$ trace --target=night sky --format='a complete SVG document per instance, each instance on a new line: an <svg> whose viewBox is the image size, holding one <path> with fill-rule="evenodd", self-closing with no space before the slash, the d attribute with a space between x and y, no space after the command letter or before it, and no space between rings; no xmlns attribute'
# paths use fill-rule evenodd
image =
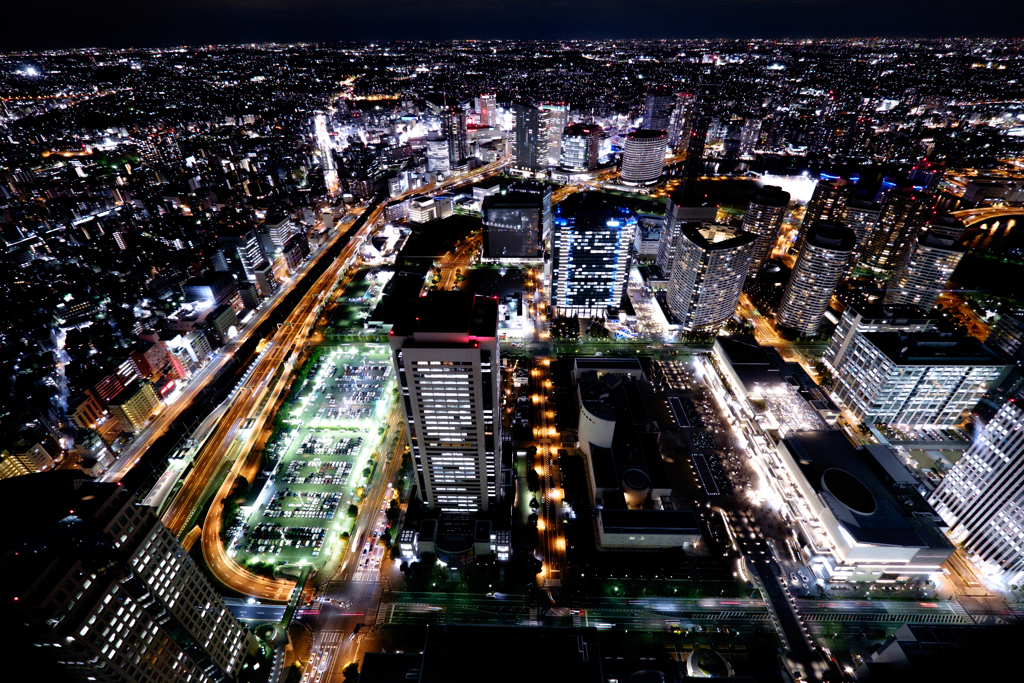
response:
<svg viewBox="0 0 1024 683"><path fill-rule="evenodd" d="M511 38L527 39L820 37L907 36L924 37L955 36L1021 37L1024 33L1024 0L590 0L582 3L575 0L5 0L0 7L0 51L82 46L163 46L220 43L414 39Z"/></svg>

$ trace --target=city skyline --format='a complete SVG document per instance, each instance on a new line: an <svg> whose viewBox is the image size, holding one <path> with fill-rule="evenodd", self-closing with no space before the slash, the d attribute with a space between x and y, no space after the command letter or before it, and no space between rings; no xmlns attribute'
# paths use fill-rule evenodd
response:
<svg viewBox="0 0 1024 683"><path fill-rule="evenodd" d="M488 5L485 24L468 29L440 19L443 14L475 9L466 0L446 0L426 6L408 1L375 5L314 0L178 0L151 8L122 0L101 0L86 7L68 0L50 0L40 3L20 3L9 8L9 21L21 28L0 38L0 51L92 47L167 47L223 44L414 40L660 40L677 38L768 39L903 37L1012 37L1019 34L1024 10L1011 0L925 2L920 0L895 5L877 0L734 0L722 3L711 0L646 0L639 4L615 0L588 3L589 13L581 13L573 0L516 0ZM631 28L616 20L618 14L631 11L660 16L659 22L636 22ZM538 13L547 19L541 23L533 19Z"/></svg>
<svg viewBox="0 0 1024 683"><path fill-rule="evenodd" d="M0 668L31 664L47 682L354 683L520 681L539 676L584 683L733 676L762 681L969 680L1001 667L1024 622L1024 289L1024 62L1019 39L372 41L263 43L0 52L0 392L0 621L18 636L0 641ZM175 32L180 16L214 32L208 11L238 17L241 32L317 17L310 30L331 30L331 12L376 12L371 6L217 0L210 11L188 2L166 8L166 23L135 31L146 11L79 22L135 38ZM492 12L463 2L384 8L422 31L516 30L515 22L489 27L510 8L537 17L529 0ZM703 3L596 4L576 27L583 34L606 19L702 17ZM824 3L723 4L736 19L822 15ZM559 31L565 5L555 0L541 30ZM467 21L439 30L433 16ZM827 4L840 19L851 4Z"/></svg>

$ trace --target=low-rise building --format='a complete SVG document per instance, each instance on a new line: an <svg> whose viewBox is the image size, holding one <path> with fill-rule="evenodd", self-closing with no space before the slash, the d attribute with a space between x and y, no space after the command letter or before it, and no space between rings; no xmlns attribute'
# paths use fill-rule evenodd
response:
<svg viewBox="0 0 1024 683"><path fill-rule="evenodd" d="M945 525L939 516L924 500L913 484L894 481L885 474L885 469L867 448L853 448L841 430L797 432L779 442L777 450L789 482L780 482L778 487L785 501L784 515L792 518L798 532L798 548L802 557L821 577L830 580L874 581L884 577L894 578L898 575L926 575L938 571L955 549L943 533Z"/></svg>

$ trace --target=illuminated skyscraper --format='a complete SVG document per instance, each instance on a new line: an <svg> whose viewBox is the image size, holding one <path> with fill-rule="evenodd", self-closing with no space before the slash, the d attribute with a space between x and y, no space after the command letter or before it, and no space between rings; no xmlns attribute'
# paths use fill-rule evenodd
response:
<svg viewBox="0 0 1024 683"><path fill-rule="evenodd" d="M819 221L832 222L839 219L846 202L849 189L847 181L843 179L829 180L822 179L816 185L811 198L808 202L798 235L796 246L798 253L802 247L807 232Z"/></svg>
<svg viewBox="0 0 1024 683"><path fill-rule="evenodd" d="M704 155L707 135L714 109L714 101L717 94L717 87L711 82L713 77L707 73L694 87L690 104L690 110L687 123L686 156L684 168L684 176L680 191L680 205L690 205L697 200L697 183L704 170Z"/></svg>
<svg viewBox="0 0 1024 683"><path fill-rule="evenodd" d="M548 123L549 127L548 138L549 142L548 153L548 166L555 166L559 164L560 158L563 132L566 126L568 113L568 106L563 103L545 103L538 106L542 110L548 112Z"/></svg>
<svg viewBox="0 0 1024 683"><path fill-rule="evenodd" d="M614 203L614 197L594 192L572 194L555 208L552 248L552 304L560 315L605 317L608 306L619 306L625 291L630 265L629 247L635 235L637 220L634 213L629 209Z"/></svg>
<svg viewBox="0 0 1024 683"><path fill-rule="evenodd" d="M797 331L801 335L812 336L816 334L840 279L845 274L856 239L854 231L836 223L818 222L810 229L783 294L777 314L778 325Z"/></svg>
<svg viewBox="0 0 1024 683"><path fill-rule="evenodd" d="M467 127L466 114L461 108L451 107L442 112L441 116L444 127L444 133L447 139L449 163L453 167L470 155L467 141Z"/></svg>
<svg viewBox="0 0 1024 683"><path fill-rule="evenodd" d="M686 330L717 327L727 321L735 311L749 267L757 235L728 226L711 223L686 223L681 226L667 296L668 307Z"/></svg>
<svg viewBox="0 0 1024 683"><path fill-rule="evenodd" d="M478 114L480 125L495 127L497 119L497 107L495 94L481 94L476 100L476 107Z"/></svg>
<svg viewBox="0 0 1024 683"><path fill-rule="evenodd" d="M1024 411L1017 402L1006 402L984 427L976 432L974 443L947 474L928 500L949 525L952 538L979 560L983 574L1003 580L1007 585L1020 584L1024 577Z"/></svg>
<svg viewBox="0 0 1024 683"><path fill-rule="evenodd" d="M646 92L644 113L642 121L641 128L648 130L663 130L668 131L672 114L675 97L671 89L667 86L660 85L649 87Z"/></svg>
<svg viewBox="0 0 1024 683"><path fill-rule="evenodd" d="M447 511L487 511L498 498L501 441L500 364L497 334L498 298L478 296L468 292L431 292L395 324L389 336L419 490L427 506Z"/></svg>
<svg viewBox="0 0 1024 683"><path fill-rule="evenodd" d="M921 217L923 195L911 189L894 189L886 195L877 224L871 235L863 261L865 265L878 272L886 272L894 269L905 247L918 229Z"/></svg>
<svg viewBox="0 0 1024 683"><path fill-rule="evenodd" d="M603 131L598 124L574 124L567 127L563 133L561 150L560 167L567 170L576 171L588 171L594 169L598 166L600 137Z"/></svg>
<svg viewBox="0 0 1024 683"><path fill-rule="evenodd" d="M237 621L183 547L147 506L136 504L134 495L119 484L94 482L77 470L64 470L24 476L0 482L0 503L5 519L20 519L17 524L7 524L0 540L0 577L4 593L0 613L9 633L4 638L30 646L33 664L43 681L48 679L44 662L64 671L72 680L159 683L174 681L217 682L237 679L248 651L255 651L255 638Z"/></svg>
<svg viewBox="0 0 1024 683"><path fill-rule="evenodd" d="M760 188L750 202L743 221L743 230L758 236L754 248L749 271L751 277L756 275L764 263L769 258L780 233L781 226L791 195L776 186L765 186Z"/></svg>
<svg viewBox="0 0 1024 683"><path fill-rule="evenodd" d="M548 169L548 156L550 148L550 112L525 103L516 103L513 107L515 122L514 135L512 140L513 160L513 169L530 174L542 174Z"/></svg>
<svg viewBox="0 0 1024 683"><path fill-rule="evenodd" d="M621 179L623 183L628 185L645 186L656 184L660 179L664 168L665 156L667 145L667 133L662 130L637 130L628 134L624 146L622 158Z"/></svg>
<svg viewBox="0 0 1024 683"><path fill-rule="evenodd" d="M933 308L965 252L955 239L927 231L923 231L908 244L888 284L884 300L884 305L914 305L926 310Z"/></svg>

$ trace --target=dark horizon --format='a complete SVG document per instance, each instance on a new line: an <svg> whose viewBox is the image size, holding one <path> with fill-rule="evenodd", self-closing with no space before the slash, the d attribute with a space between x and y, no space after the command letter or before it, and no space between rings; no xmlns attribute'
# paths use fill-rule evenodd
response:
<svg viewBox="0 0 1024 683"><path fill-rule="evenodd" d="M97 0L91 3L47 0L36 3L22 3L5 9L7 29L0 39L0 52L80 48L168 47L262 43L328 43L349 41L450 40L568 40L752 39L905 38L1012 38L1024 35L1024 4L1008 0L911 0L897 4L880 0L635 0L596 0L583 4L566 0L511 0L496 5L447 0L424 4L401 0L381 5L315 0L179 0L141 7L126 0Z"/></svg>

